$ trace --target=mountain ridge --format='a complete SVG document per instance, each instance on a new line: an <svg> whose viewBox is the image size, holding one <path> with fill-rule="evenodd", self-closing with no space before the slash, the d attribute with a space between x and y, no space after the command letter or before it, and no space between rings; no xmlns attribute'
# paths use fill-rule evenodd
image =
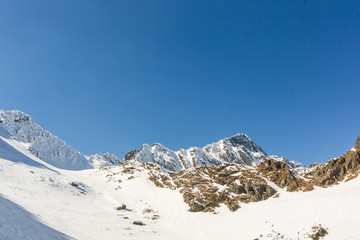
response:
<svg viewBox="0 0 360 240"><path fill-rule="evenodd" d="M38 127L30 117L17 112L13 112L14 117L6 117L0 114L0 189L0 193L12 201L22 206L37 217L64 233L77 239L115 239L121 232L127 240L129 231L137 235L133 239L148 239L149 234L155 234L153 239L167 239L171 236L165 231L179 234L179 224L189 235L178 239L202 239L202 235L209 239L221 239L228 233L227 239L236 239L240 236L246 239L286 239L309 239L309 229L319 229L335 239L341 239L345 235L360 236L356 230L359 219L357 202L360 197L358 189L360 185L360 136L352 148L342 156L332 159L327 162L306 167L302 164L273 155L269 155L245 134L240 134L209 144L202 148L195 147L173 151L160 144L145 144L142 150L135 150L131 156L145 157L143 161L134 159L123 160L109 153L84 156L91 166L97 168L80 171L65 171L34 155L35 151L40 156L47 156L41 150L33 147L46 146L33 143L49 140L58 151L55 143L66 144ZM168 165L152 162L157 157ZM0 227L0 232L8 236L10 232ZM14 230L24 233L23 228L12 226ZM171 171L172 166L178 166L180 171ZM1 224L6 223L6 218L0 218ZM339 220L346 223L339 227ZM143 225L134 227L135 222ZM23 210L20 216L27 216ZM221 162L216 161L216 157L220 157ZM37 225L33 221L28 226ZM193 230L189 225L197 225ZM161 238L156 233L163 233ZM179 156L183 156L182 163Z"/></svg>
<svg viewBox="0 0 360 240"><path fill-rule="evenodd" d="M156 163L166 170L173 171L180 171L180 170L192 167L206 165L218 165L225 162L249 165L256 165L268 156L266 152L249 137L245 134L239 133L230 137L222 139L217 142L211 143L201 148L199 147L191 147L187 149L181 149L177 151L170 150L170 149L159 143L149 144L145 144L139 149L132 150L126 154L124 160L137 160L143 162L151 162Z"/></svg>
<svg viewBox="0 0 360 240"><path fill-rule="evenodd" d="M187 149L182 149L174 151L159 143L149 144L143 144L141 148L130 151L122 158L110 153L98 153L88 156L82 154L74 148L70 146L50 132L42 128L26 113L16 110L5 111L0 109L0 124L4 129L8 131L12 138L24 143L28 144L28 150L36 156L52 165L63 169L74 170L78 170L115 165L128 160L134 159L144 162L152 162L157 164L165 171L178 171L193 167L207 165L218 165L225 162L243 164L251 166L257 165L268 156L266 152L249 137L245 134L239 133L227 138L209 144L203 147L191 147Z"/></svg>

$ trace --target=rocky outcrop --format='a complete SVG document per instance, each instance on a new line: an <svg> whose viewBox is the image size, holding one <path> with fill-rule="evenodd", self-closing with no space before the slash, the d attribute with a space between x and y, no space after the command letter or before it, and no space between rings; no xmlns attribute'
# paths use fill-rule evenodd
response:
<svg viewBox="0 0 360 240"><path fill-rule="evenodd" d="M313 185L306 180L300 177L297 173L297 169L292 165L284 158L279 158L275 156L270 156L257 166L257 170L264 176L269 180L273 182L278 186L287 190L288 191L309 191L313 190Z"/></svg>
<svg viewBox="0 0 360 240"><path fill-rule="evenodd" d="M257 166L257 170L265 176L269 180L275 183L276 185L289 191L309 191L313 190L314 186L327 187L336 184L341 181L347 181L357 177L360 171L360 134L354 147L342 156L331 160L322 164L313 164L307 169L303 167L297 168L291 162L279 158L275 156L269 156Z"/></svg>
<svg viewBox="0 0 360 240"><path fill-rule="evenodd" d="M272 187L272 183L287 191L309 191L313 190L315 186L325 187L335 184L339 181L353 179L360 171L360 149L358 148L359 138L355 146L343 156L329 161L323 164L315 164L308 168L303 165L296 162L292 162L283 157L271 156L267 157L256 166L234 163L224 163L198 166L184 169L175 172L164 171L164 166L150 162L144 162L133 160L124 161L120 165L122 173L131 175L142 169L148 173L150 181L154 183L157 187L166 188L177 190L182 194L184 202L189 206L189 211L194 212L212 212L216 213L216 209L222 205L226 206L232 211L238 210L242 204L266 200L271 197L275 198L279 197L279 193ZM129 152L129 156L134 156L142 151ZM135 177L131 176L127 179L132 179ZM167 152L163 148L161 152Z"/></svg>
<svg viewBox="0 0 360 240"><path fill-rule="evenodd" d="M308 232L308 237L313 240L319 240L324 238L328 233L328 232L325 228L321 226L321 224L314 226L311 228L311 232L309 234Z"/></svg>
<svg viewBox="0 0 360 240"><path fill-rule="evenodd" d="M207 212L214 212L216 208L223 204L227 206L231 211L235 211L240 207L240 203L245 203L265 200L274 195L277 191L269 186L265 180L259 176L254 168L236 164L222 164L218 166L204 166L188 169L173 173L166 174L159 172L150 174L150 180L160 187L167 187L173 189L179 189L183 196L184 201L190 206L189 211L196 212L202 211Z"/></svg>
<svg viewBox="0 0 360 240"><path fill-rule="evenodd" d="M357 177L360 171L360 135L355 143L355 147L351 149L346 153L342 156L331 160L323 164L320 164L312 168L310 172L304 176L308 178L315 184L319 186L326 187L331 185L336 184L340 181L347 180Z"/></svg>

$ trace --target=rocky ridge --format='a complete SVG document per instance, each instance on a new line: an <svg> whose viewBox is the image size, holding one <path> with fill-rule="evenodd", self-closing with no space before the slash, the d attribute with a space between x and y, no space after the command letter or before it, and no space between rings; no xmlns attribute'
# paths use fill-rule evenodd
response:
<svg viewBox="0 0 360 240"><path fill-rule="evenodd" d="M148 179L156 186L162 188L168 188L182 194L184 202L189 206L189 211L194 212L211 212L216 213L216 209L224 205L228 207L230 211L235 211L240 208L242 204L266 200L270 198L280 197L276 187L290 192L299 191L312 191L316 187L328 187L341 181L348 181L358 176L360 169L360 158L359 137L354 147L341 157L333 159L326 163L307 168L303 165L288 161L285 157L280 158L276 156L269 156L262 160L258 165L252 166L244 164L222 162L218 165L206 165L188 168L174 172L164 171L163 167L151 162L145 162L134 160L129 160L125 161L118 166L120 174L129 174L128 180L132 179L136 176L135 172L144 171L148 175ZM118 186L121 187L120 181Z"/></svg>
<svg viewBox="0 0 360 240"><path fill-rule="evenodd" d="M103 153L99 153L87 157L87 158L91 165L95 167L96 168L108 166L117 165L122 162L123 162L123 159L120 158L113 154L108 153L102 154Z"/></svg>
<svg viewBox="0 0 360 240"><path fill-rule="evenodd" d="M360 171L360 135L359 135L356 142L354 147L352 148L342 156L337 158L332 159L325 163L312 166L309 171L304 174L304 177L308 178L313 184L318 186L325 187L337 184L342 181L348 181L358 176Z"/></svg>
<svg viewBox="0 0 360 240"><path fill-rule="evenodd" d="M178 151L173 151L166 147L158 143L150 145L149 144L145 144L139 149L131 151L125 155L125 161L130 160L135 160L143 162L150 162L158 164L165 171L171 171L176 172L188 168L207 165L219 165L223 163L233 163L254 166L260 163L260 161L267 157L266 152L245 134L238 134L233 136L208 145L202 148L194 147L187 149L181 149Z"/></svg>

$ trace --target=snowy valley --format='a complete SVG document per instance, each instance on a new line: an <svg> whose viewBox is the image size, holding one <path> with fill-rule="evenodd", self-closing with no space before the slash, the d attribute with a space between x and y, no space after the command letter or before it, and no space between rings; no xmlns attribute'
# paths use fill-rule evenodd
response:
<svg viewBox="0 0 360 240"><path fill-rule="evenodd" d="M342 156L321 164L317 164L306 167L299 163L268 154L245 134L238 134L200 148L195 147L173 151L160 144L145 144L139 149L131 151L123 158L108 153L85 156L34 122L30 116L19 111L0 111L0 239L167 239L219 240L224 239L312 239L355 240L360 239L360 176L360 136L352 148Z"/></svg>

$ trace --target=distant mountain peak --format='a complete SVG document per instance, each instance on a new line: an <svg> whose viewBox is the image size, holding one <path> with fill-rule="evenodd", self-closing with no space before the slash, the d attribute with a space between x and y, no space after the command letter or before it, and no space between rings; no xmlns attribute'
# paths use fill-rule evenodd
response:
<svg viewBox="0 0 360 240"><path fill-rule="evenodd" d="M156 163L161 166L164 170L173 171L177 171L188 168L205 165L218 165L225 162L232 163L239 163L247 165L256 165L267 156L264 150L253 141L245 134L239 133L235 135L207 145L202 148L196 147L192 147L188 149L181 149L177 151L171 150L159 143L151 144L145 144L139 149L128 152L125 157L125 160L129 160L134 159L143 162L151 162Z"/></svg>
<svg viewBox="0 0 360 240"><path fill-rule="evenodd" d="M117 165L123 161L123 159L121 159L115 155L107 152L103 154L101 153L99 153L95 154L88 157L87 158L90 162L91 165L97 168L100 167L110 166L113 165Z"/></svg>

